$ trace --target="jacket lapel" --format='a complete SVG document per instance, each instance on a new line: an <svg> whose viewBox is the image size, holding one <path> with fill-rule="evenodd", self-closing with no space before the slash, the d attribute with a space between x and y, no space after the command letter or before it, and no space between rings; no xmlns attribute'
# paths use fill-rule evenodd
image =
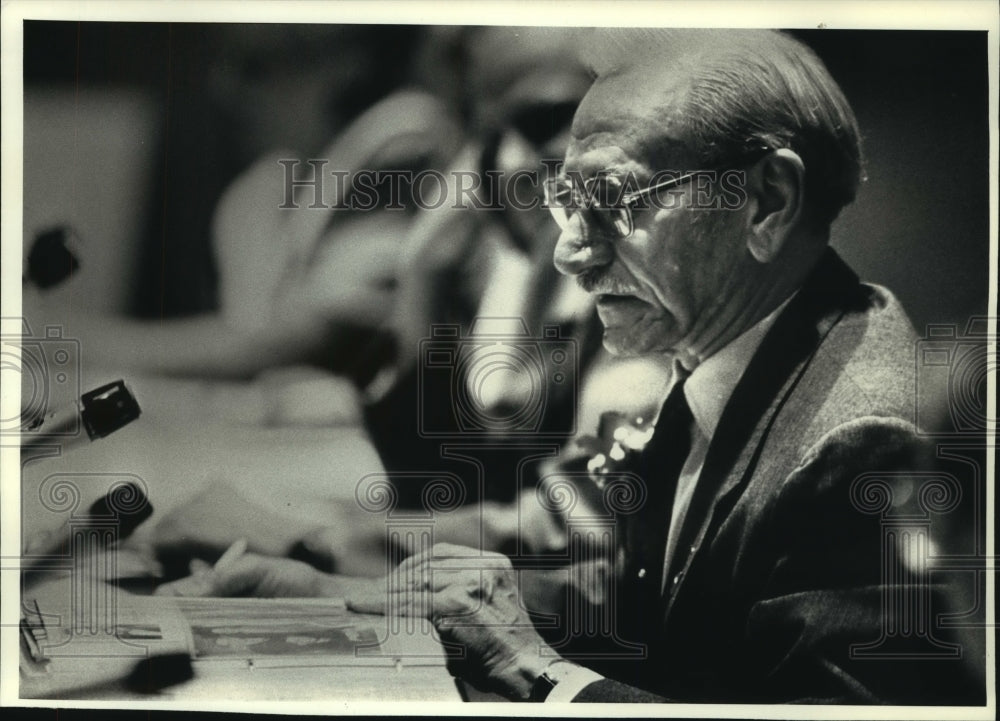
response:
<svg viewBox="0 0 1000 721"><path fill-rule="evenodd" d="M728 401L712 439L689 507L685 515L675 552L666 576L664 625L694 557L711 529L718 527L752 474L773 422L825 337L844 313L860 289L858 277L829 247L825 254L764 339Z"/></svg>

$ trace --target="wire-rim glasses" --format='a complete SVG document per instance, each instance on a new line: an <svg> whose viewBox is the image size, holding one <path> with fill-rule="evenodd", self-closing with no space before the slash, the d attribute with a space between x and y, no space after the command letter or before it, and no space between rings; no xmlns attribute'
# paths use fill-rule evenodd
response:
<svg viewBox="0 0 1000 721"><path fill-rule="evenodd" d="M661 191L684 184L697 176L698 172L686 173L632 192L627 192L625 184L621 177L610 172L602 172L580 183L578 179L563 177L549 178L544 185L546 206L561 229L565 229L576 212L583 209L606 230L621 238L630 236L634 229L632 209L638 201L655 191Z"/></svg>

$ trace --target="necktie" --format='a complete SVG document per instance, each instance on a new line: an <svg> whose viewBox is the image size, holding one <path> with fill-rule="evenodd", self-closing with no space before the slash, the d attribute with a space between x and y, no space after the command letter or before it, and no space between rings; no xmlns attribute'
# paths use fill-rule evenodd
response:
<svg viewBox="0 0 1000 721"><path fill-rule="evenodd" d="M652 437L638 458L635 470L646 490L646 501L635 514L622 518L625 563L621 579L622 591L619 598L623 605L622 611L633 630L630 640L643 640L648 630L658 627L661 613L661 580L671 513L679 476L690 451L692 416L683 391L683 379L674 385L661 411Z"/></svg>

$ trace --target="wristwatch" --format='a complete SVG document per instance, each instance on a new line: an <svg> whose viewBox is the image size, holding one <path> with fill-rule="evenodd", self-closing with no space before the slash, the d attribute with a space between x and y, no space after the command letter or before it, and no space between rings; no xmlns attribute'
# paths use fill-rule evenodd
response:
<svg viewBox="0 0 1000 721"><path fill-rule="evenodd" d="M555 686L576 668L576 664L564 659L555 659L546 667L533 683L528 700L532 702L541 702L545 701Z"/></svg>

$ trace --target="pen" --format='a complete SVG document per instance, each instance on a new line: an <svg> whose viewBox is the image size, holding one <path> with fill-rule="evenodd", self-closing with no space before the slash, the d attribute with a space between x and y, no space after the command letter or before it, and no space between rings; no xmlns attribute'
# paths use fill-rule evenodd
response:
<svg viewBox="0 0 1000 721"><path fill-rule="evenodd" d="M246 538L239 538L222 554L213 566L213 570L223 570L231 565L241 557L247 550L248 544Z"/></svg>

